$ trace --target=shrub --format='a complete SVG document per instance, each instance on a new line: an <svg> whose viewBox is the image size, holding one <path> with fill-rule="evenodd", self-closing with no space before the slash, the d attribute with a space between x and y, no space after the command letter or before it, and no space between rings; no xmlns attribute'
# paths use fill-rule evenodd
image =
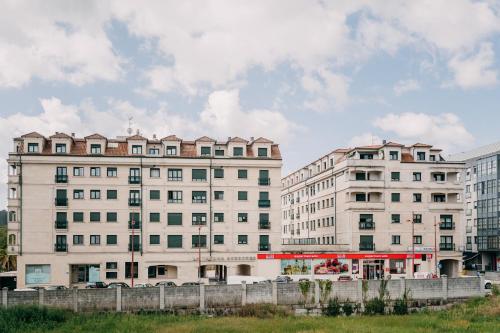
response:
<svg viewBox="0 0 500 333"><path fill-rule="evenodd" d="M364 313L369 315L384 314L385 312L385 304L384 300L377 297L366 302L365 306L365 310Z"/></svg>
<svg viewBox="0 0 500 333"><path fill-rule="evenodd" d="M342 312L347 316L348 316L352 315L354 311L354 307L352 303L347 302L342 305Z"/></svg>
<svg viewBox="0 0 500 333"><path fill-rule="evenodd" d="M335 299L330 299L327 306L323 311L325 315L330 316L337 316L341 314L341 305L338 300L338 298L333 298Z"/></svg>
<svg viewBox="0 0 500 333"><path fill-rule="evenodd" d="M493 286L492 284L492 294L496 296L500 296L500 288L499 286L494 284Z"/></svg>
<svg viewBox="0 0 500 333"><path fill-rule="evenodd" d="M248 317L267 318L271 318L275 316L287 316L289 313L285 309L281 308L276 305L272 304L267 304L248 304L242 307L238 310L237 315L241 317Z"/></svg>
<svg viewBox="0 0 500 333"><path fill-rule="evenodd" d="M404 299L397 299L394 304L393 311L394 314L399 315L404 315L408 314L408 308L407 301Z"/></svg>
<svg viewBox="0 0 500 333"><path fill-rule="evenodd" d="M5 333L16 332L20 332L34 328L43 329L51 329L64 322L69 319L70 312L66 310L34 306L17 306L0 310L0 332Z"/></svg>

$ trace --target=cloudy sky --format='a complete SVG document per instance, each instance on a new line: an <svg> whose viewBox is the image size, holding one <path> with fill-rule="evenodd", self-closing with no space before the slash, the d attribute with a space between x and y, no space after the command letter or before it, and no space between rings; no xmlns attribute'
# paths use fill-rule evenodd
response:
<svg viewBox="0 0 500 333"><path fill-rule="evenodd" d="M75 132L79 137L96 132L109 136L125 135L129 117L133 117L133 127L147 136L175 134L186 139L207 135L220 139L230 136L266 136L281 144L285 173L337 147L376 143L384 138L405 143L420 141L437 145L452 153L500 140L500 92L498 80L500 45L500 1L435 0L409 1L315 1L311 0L255 1L2 1L0 16L0 151L3 161L11 147L11 137L32 131L48 135L54 131ZM6 181L6 164L2 161L0 175L2 184ZM5 185L0 190L0 207L5 204Z"/></svg>

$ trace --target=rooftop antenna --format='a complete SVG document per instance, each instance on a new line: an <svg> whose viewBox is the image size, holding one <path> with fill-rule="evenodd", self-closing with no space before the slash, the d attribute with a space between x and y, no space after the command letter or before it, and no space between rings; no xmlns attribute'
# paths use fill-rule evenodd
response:
<svg viewBox="0 0 500 333"><path fill-rule="evenodd" d="M128 125L127 132L129 136L131 135L133 131L132 128L132 122L133 118L134 117L130 116L128 118Z"/></svg>

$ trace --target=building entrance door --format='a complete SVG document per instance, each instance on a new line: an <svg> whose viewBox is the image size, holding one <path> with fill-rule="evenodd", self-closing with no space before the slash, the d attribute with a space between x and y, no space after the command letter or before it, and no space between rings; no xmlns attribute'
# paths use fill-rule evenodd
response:
<svg viewBox="0 0 500 333"><path fill-rule="evenodd" d="M372 280L376 280L383 279L384 277L384 260L364 260L363 263L363 279Z"/></svg>

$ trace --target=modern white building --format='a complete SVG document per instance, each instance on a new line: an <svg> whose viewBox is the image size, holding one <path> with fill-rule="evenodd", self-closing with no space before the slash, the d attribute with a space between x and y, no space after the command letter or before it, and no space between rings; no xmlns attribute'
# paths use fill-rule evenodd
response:
<svg viewBox="0 0 500 333"><path fill-rule="evenodd" d="M280 262L282 274L329 276L350 275L357 278L376 279L385 277L389 274L393 277L418 275L443 274L456 277L461 270L464 247L462 231L463 217L462 183L460 177L465 164L458 162L448 162L443 159L440 150L428 145L419 143L409 146L390 142L378 145L335 150L283 178L281 192L283 253L269 257Z"/></svg>
<svg viewBox="0 0 500 333"><path fill-rule="evenodd" d="M109 282L122 281L129 283L133 272L136 282L154 282L168 280L178 283L198 280L198 271L203 282L226 280L230 275L245 275L273 277L279 274L279 267L257 259L257 253L268 253L280 245L280 225L281 157L278 145L264 138L246 140L236 137L220 142L204 136L194 141L185 141L173 135L160 139L148 139L139 135L112 139L96 134L81 138L61 133L46 137L34 132L14 139L13 151L9 154L8 199L9 220L8 225L9 253L18 255L18 287L53 284L72 286L81 286L88 282L99 281Z"/></svg>

